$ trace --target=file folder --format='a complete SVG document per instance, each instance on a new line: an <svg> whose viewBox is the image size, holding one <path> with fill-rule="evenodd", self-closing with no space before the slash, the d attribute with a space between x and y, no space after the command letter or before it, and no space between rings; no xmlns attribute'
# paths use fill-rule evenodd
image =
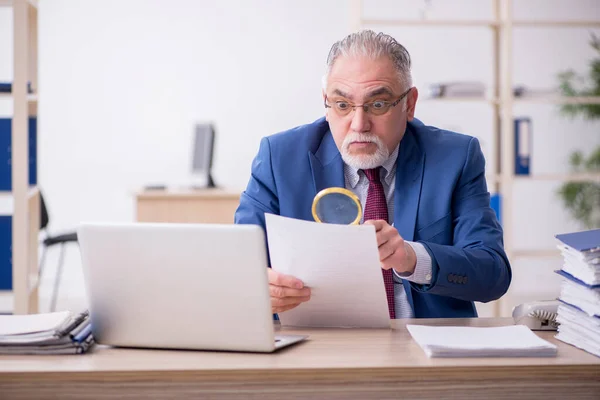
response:
<svg viewBox="0 0 600 400"><path fill-rule="evenodd" d="M529 175L530 173L532 142L532 133L531 118L516 118L514 121L515 147L515 175Z"/></svg>
<svg viewBox="0 0 600 400"><path fill-rule="evenodd" d="M580 252L600 252L600 229L591 230L564 234L559 234L554 237L566 245Z"/></svg>

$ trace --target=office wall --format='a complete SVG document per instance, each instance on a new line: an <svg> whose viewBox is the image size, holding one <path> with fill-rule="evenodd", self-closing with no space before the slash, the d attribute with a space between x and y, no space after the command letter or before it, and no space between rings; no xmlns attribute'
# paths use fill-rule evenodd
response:
<svg viewBox="0 0 600 400"><path fill-rule="evenodd" d="M68 230L85 220L133 221L134 217L134 191L146 184L184 185L194 181L190 171L193 123L203 121L215 122L218 133L214 163L214 179L223 187L242 190L247 182L251 162L261 137L319 118L323 114L320 81L329 45L352 30L351 2L343 0L306 0L302 2L267 0L184 1L117 0L95 1L56 0L40 2L40 27L39 180L50 209L52 231ZM415 82L424 97L428 84L440 80L478 79L492 85L492 33L486 28L406 28L378 26L406 45L413 56ZM543 28L519 28L515 30L514 82L542 89L556 86L556 72L569 67L584 72L593 53L588 45L589 29ZM588 151L600 144L599 123L562 118L555 105L526 105L514 109L520 115L532 115L534 124L533 173L567 172L568 155L573 148ZM535 182L518 186L514 198L523 206L514 210L517 223L516 242L524 248L551 249L553 233L579 228L568 217L554 194L557 182ZM364 16L376 18L418 18L424 11L431 18L479 19L492 17L491 1L474 0L431 1L391 0L364 0ZM442 104L422 101L417 108L417 116L427 122L480 137L490 166L495 161L491 140L492 109L487 103ZM598 3L594 0L515 0L515 16L524 19L600 19ZM517 298L553 296L559 283L550 271L559 266L559 259L539 260L514 260L515 278L511 289ZM9 9L0 9L0 80L12 79L12 55L5 56L12 43L12 23ZM84 295L78 253L74 248L68 254L61 296L75 299ZM57 251L49 255L42 296L47 295ZM0 115L10 114L10 106L4 99L0 105ZM532 289L530 282L548 282Z"/></svg>

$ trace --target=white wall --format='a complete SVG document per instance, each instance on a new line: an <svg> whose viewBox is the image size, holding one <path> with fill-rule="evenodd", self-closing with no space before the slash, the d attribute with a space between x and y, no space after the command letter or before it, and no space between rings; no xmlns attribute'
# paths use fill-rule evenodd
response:
<svg viewBox="0 0 600 400"><path fill-rule="evenodd" d="M215 181L226 188L242 190L247 182L251 162L261 137L316 119L323 114L319 84L329 46L351 31L351 1L201 0L108 0L104 1L42 0L39 7L40 27L39 180L50 208L52 231L71 229L84 220L132 221L135 215L133 192L148 183L182 183L189 181L193 123L208 120L216 124L218 137L214 165ZM405 44L412 55L415 82L423 94L428 83L441 80L476 79L492 84L492 32L486 28L406 28L377 26ZM514 81L537 88L555 87L557 71L572 67L584 73L591 56L588 29L542 28L520 28L515 31ZM599 122L570 121L560 116L555 106L531 105L515 108L516 113L534 116L533 173L566 172L569 151L578 148L587 151L600 143ZM517 243L525 247L550 248L553 234L578 228L563 211L553 192L555 183L532 183L531 187L516 188L515 198L524 206L516 210ZM420 102L416 114L426 122L480 136L490 166L493 162L491 108L488 104L444 104ZM515 17L561 19L569 18L600 19L597 0L515 0ZM550 271L559 266L558 259L532 262L514 259L515 277L511 290L520 296L550 296L557 292L557 281ZM432 18L491 19L491 2L479 0L432 1L427 13ZM363 16L375 18L418 18L425 2L409 0L364 0ZM9 10L0 9L0 80L12 79L12 56L5 57L12 43L12 24ZM62 296L77 298L83 296L78 252L73 248L68 254ZM531 292L533 278L541 274L549 284ZM0 102L0 115L10 114L10 105ZM54 271L49 267L44 291ZM49 263L56 262L56 254L50 254Z"/></svg>

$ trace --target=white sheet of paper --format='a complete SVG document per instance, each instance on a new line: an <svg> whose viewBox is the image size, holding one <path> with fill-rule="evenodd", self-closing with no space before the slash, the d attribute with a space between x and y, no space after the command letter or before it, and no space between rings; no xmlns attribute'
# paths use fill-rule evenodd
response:
<svg viewBox="0 0 600 400"><path fill-rule="evenodd" d="M311 288L311 299L295 308L279 314L281 325L311 327L352 327L385 328L390 327L390 321L385 290L379 258L374 227L369 225L347 225L325 224L288 218L270 214L265 214L271 265L275 271L294 276L303 281L305 285Z"/></svg>
<svg viewBox="0 0 600 400"><path fill-rule="evenodd" d="M429 326L419 325L407 325L408 330L414 339L429 357L494 357L555 356L557 352L557 347L551 343L540 338L527 327L523 325L517 325L494 327Z"/></svg>

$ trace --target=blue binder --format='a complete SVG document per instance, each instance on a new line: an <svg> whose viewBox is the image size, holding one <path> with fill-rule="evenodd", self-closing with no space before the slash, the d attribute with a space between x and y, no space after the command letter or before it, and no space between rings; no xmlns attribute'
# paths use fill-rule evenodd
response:
<svg viewBox="0 0 600 400"><path fill-rule="evenodd" d="M600 229L591 230L571 233L565 234L559 234L554 237L559 240L566 245L580 252L593 252L600 251Z"/></svg>
<svg viewBox="0 0 600 400"><path fill-rule="evenodd" d="M532 127L530 118L517 118L514 120L515 150L515 175L529 175L530 173L532 142Z"/></svg>
<svg viewBox="0 0 600 400"><path fill-rule="evenodd" d="M600 284L596 284L592 285L586 283L563 270L555 270L554 272L571 281L580 285L588 288L589 289L597 290L600 289Z"/></svg>
<svg viewBox="0 0 600 400"><path fill-rule="evenodd" d="M490 206L494 211L496 214L498 220L502 225L501 214L501 195L498 193L492 193L490 197Z"/></svg>
<svg viewBox="0 0 600 400"><path fill-rule="evenodd" d="M12 191L12 120L9 118L0 118L0 191ZM29 165L29 185L37 185L37 117L30 117L28 123L28 137L29 147L28 151Z"/></svg>
<svg viewBox="0 0 600 400"><path fill-rule="evenodd" d="M12 262L12 216L6 215L0 215L0 290L12 290L12 277L13 273Z"/></svg>

